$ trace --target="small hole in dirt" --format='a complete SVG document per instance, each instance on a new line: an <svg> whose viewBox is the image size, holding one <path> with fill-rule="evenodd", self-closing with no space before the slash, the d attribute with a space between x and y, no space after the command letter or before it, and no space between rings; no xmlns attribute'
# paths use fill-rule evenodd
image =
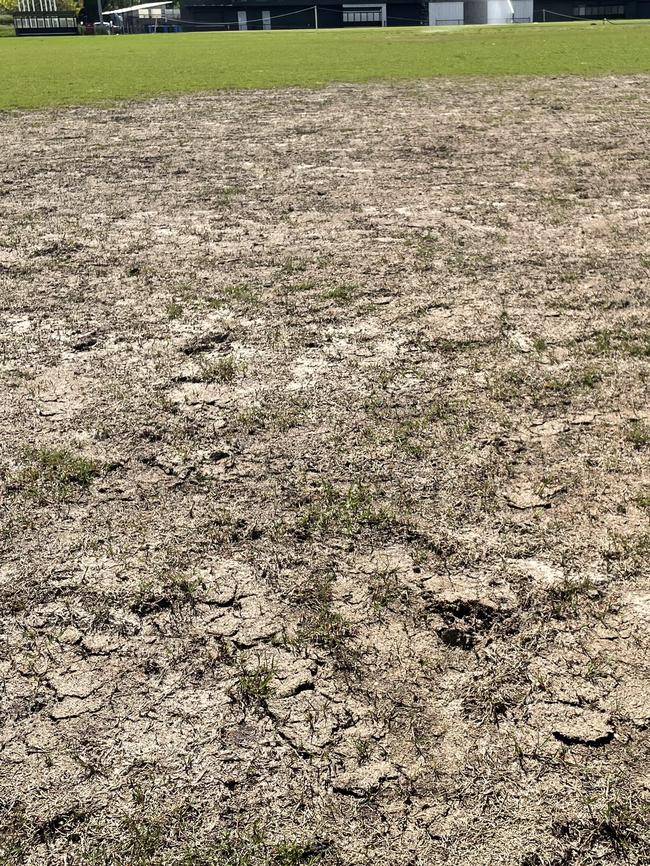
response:
<svg viewBox="0 0 650 866"><path fill-rule="evenodd" d="M441 628L436 632L445 645L467 650L473 647L475 640L474 636L470 633L461 631L460 629L451 627L447 628Z"/></svg>

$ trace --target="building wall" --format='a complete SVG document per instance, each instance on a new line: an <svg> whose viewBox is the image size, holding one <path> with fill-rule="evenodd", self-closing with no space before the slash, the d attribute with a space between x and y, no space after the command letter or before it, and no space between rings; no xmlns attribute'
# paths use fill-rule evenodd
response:
<svg viewBox="0 0 650 866"><path fill-rule="evenodd" d="M347 15L344 23L343 9L367 7L381 10L387 26L474 24L520 23L544 20L544 9L548 10L546 20L568 20L560 16L591 18L646 18L650 17L650 0L607 0L509 0L438 0L435 2L349 3L326 3L318 8L318 27L323 28L381 26L381 20L352 20L358 16ZM308 8L297 0L292 5L285 0L257 0L253 3L238 1L226 5L210 0L191 0L181 6L181 21L184 30L241 29L238 13L245 12L247 21L246 29L265 29L264 18L271 29L315 29L316 23L313 6Z"/></svg>
<svg viewBox="0 0 650 866"><path fill-rule="evenodd" d="M241 30L238 12L245 12L248 30L264 29L265 12L270 13L270 29L315 29L316 19L313 8L308 8L304 5L299 6L275 5L271 3L262 3L256 6L246 2L246 5L211 6L203 5L184 5L181 9L181 18L184 30L200 30L218 29ZM342 6L329 6L318 10L318 26L325 28L342 27Z"/></svg>
<svg viewBox="0 0 650 866"><path fill-rule="evenodd" d="M259 0L256 4L211 5L192 3L182 6L180 19L185 30L227 29L239 30L239 12L246 12L247 29L264 29L263 12L269 12L271 29L315 29L316 17L313 7L298 3L292 6ZM328 4L317 7L317 19L319 28L336 28L344 25L343 10L363 12L370 9L383 11L381 17L388 26L416 26L428 23L428 3L388 3L356 2L352 0L348 3ZM375 22L359 21L350 21L344 26L381 26L381 19Z"/></svg>
<svg viewBox="0 0 650 866"><path fill-rule="evenodd" d="M646 0L633 0L629 2L622 0L569 0L534 0L534 21L556 21L569 20L573 18L585 19L620 18L643 18L650 17L650 2Z"/></svg>
<svg viewBox="0 0 650 866"><path fill-rule="evenodd" d="M533 21L534 11L534 4L533 0L512 0L512 2L514 13L514 23L528 23Z"/></svg>
<svg viewBox="0 0 650 866"><path fill-rule="evenodd" d="M487 22L487 0L465 0L464 5L464 20L465 24L482 24Z"/></svg>
<svg viewBox="0 0 650 866"><path fill-rule="evenodd" d="M387 3L387 26L408 26L413 25L417 26L427 24L428 20L428 9L426 3L407 3L401 4Z"/></svg>
<svg viewBox="0 0 650 866"><path fill-rule="evenodd" d="M458 2L432 2L428 4L428 22L430 26L441 26L460 25L464 23L464 5L462 0L458 0Z"/></svg>

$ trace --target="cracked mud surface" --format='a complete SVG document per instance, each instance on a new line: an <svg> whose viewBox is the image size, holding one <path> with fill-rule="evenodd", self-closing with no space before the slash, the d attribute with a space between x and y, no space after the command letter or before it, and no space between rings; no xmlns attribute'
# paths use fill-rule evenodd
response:
<svg viewBox="0 0 650 866"><path fill-rule="evenodd" d="M2 116L5 169L0 181L2 565L0 797L1 864L342 864L550 866L649 862L650 594L650 319L650 129L647 79L458 81L182 97L144 103Z"/></svg>

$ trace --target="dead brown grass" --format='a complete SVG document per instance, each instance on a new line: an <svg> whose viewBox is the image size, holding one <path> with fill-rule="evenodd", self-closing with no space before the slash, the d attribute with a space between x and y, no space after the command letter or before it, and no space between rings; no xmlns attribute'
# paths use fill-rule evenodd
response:
<svg viewBox="0 0 650 866"><path fill-rule="evenodd" d="M0 240L2 427L0 861L3 866L241 866L309 864L564 866L648 863L650 592L648 337L649 105L645 78L353 86L167 99L145 105L8 115L4 118Z"/></svg>

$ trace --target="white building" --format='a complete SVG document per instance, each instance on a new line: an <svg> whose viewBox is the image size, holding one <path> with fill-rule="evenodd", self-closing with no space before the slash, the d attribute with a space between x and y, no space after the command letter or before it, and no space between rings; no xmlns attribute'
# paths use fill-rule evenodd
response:
<svg viewBox="0 0 650 866"><path fill-rule="evenodd" d="M446 26L468 24L493 24L526 23L533 21L533 0L442 0L442 2L432 2L428 3L430 26Z"/></svg>

